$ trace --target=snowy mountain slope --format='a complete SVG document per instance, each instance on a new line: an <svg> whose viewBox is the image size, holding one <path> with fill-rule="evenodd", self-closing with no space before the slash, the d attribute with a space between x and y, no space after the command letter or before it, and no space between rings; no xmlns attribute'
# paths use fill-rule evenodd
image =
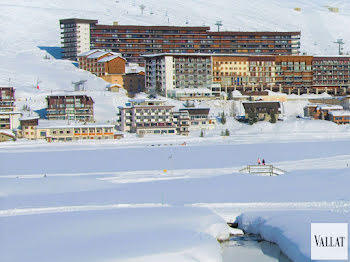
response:
<svg viewBox="0 0 350 262"><path fill-rule="evenodd" d="M166 24L175 25L190 25L204 25L211 26L212 30L216 30L215 21L222 20L224 25L220 30L256 30L260 31L267 30L293 30L302 31L302 51L306 51L311 54L336 53L337 49L333 42L338 38L344 38L345 42L350 42L350 33L344 30L350 23L350 3L346 1L322 0L300 1L302 0L286 1L269 0L265 1L254 0L248 1L239 0L233 2L229 0L221 0L213 2L208 0L180 1L175 2L168 0L159 1L151 0L104 0L98 1L86 0L83 5L80 0L57 0L53 1L45 0L3 0L0 5L3 11L0 15L1 24L0 29L2 36L1 47L10 52L20 49L31 49L37 46L60 46L60 40L59 19L75 17L97 19L102 23L111 24L114 20L122 24L133 24L156 25ZM332 13L325 6L338 7L340 13ZM143 16L139 4L143 4L146 6ZM301 12L294 11L296 7L301 8ZM350 50L348 43L344 50Z"/></svg>

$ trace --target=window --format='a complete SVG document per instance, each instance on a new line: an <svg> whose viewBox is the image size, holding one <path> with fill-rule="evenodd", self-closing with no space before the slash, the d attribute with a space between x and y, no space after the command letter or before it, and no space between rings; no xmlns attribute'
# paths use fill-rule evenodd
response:
<svg viewBox="0 0 350 262"><path fill-rule="evenodd" d="M40 134L41 137L46 137L46 132L45 131L41 131Z"/></svg>

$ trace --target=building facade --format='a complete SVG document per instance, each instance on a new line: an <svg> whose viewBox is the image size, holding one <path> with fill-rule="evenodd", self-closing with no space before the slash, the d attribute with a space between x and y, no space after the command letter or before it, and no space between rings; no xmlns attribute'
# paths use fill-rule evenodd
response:
<svg viewBox="0 0 350 262"><path fill-rule="evenodd" d="M121 131L125 132L129 132L136 133L141 136L147 134L176 134L176 127L174 124L172 112L174 106L165 105L165 101L160 100L142 99L130 99L125 107L119 107L119 112L117 116L118 127Z"/></svg>
<svg viewBox="0 0 350 262"><path fill-rule="evenodd" d="M90 40L91 32L91 26L95 25L99 21L95 20L79 19L74 18L72 19L64 19L60 20L61 38L62 50L63 48L62 55L62 59L77 60L77 55L83 52L89 51L91 48L91 38Z"/></svg>
<svg viewBox="0 0 350 262"><path fill-rule="evenodd" d="M94 111L93 106L94 102L92 98L86 95L53 95L46 98L47 102L47 119L52 120L73 120L85 122L90 122L94 121Z"/></svg>
<svg viewBox="0 0 350 262"><path fill-rule="evenodd" d="M0 87L0 111L10 112L15 110L15 91L13 87Z"/></svg>
<svg viewBox="0 0 350 262"><path fill-rule="evenodd" d="M276 121L278 119L280 114L281 114L280 102L253 101L246 101L248 102L243 102L243 106L245 111L245 118L247 119L251 116L249 115L254 115L256 116L258 121L270 121L271 119L272 113L273 115L274 113Z"/></svg>
<svg viewBox="0 0 350 262"><path fill-rule="evenodd" d="M19 119L21 118L22 114L21 112L13 112L15 111L4 112L0 111L0 129L4 129L11 130L17 129L20 127L20 123Z"/></svg>
<svg viewBox="0 0 350 262"><path fill-rule="evenodd" d="M243 56L225 55L227 56L212 56L213 78L213 83L221 85L222 90L220 91L225 91L226 93L231 90L231 92L234 88L238 88L248 85L249 81L249 65L248 56Z"/></svg>
<svg viewBox="0 0 350 262"><path fill-rule="evenodd" d="M315 56L312 61L313 69L313 87L317 93L325 92L330 93L335 95L340 94L345 94L350 91L348 91L350 82L349 83L350 71L350 56Z"/></svg>
<svg viewBox="0 0 350 262"><path fill-rule="evenodd" d="M189 129L190 131L195 130L199 130L203 129L207 130L214 129L216 126L216 119L213 117L209 117L210 108L184 108L180 109L180 112L185 112L187 111L189 115L189 122L190 124Z"/></svg>
<svg viewBox="0 0 350 262"><path fill-rule="evenodd" d="M100 77L110 75L121 75L125 73L125 69L126 61L120 54L116 53L99 50L89 50L89 51L78 54L78 60L79 68L90 72Z"/></svg>
<svg viewBox="0 0 350 262"><path fill-rule="evenodd" d="M124 25L99 25L96 20L68 19L60 20L62 32L64 54L64 58L74 59L74 48L79 47L79 37L78 30L83 26L90 29L90 49L103 49L121 53L128 61L143 64L142 54L169 53L206 53L253 54L294 55L299 53L300 45L300 32L212 32L209 27L202 26L198 27L164 26L146 26Z"/></svg>
<svg viewBox="0 0 350 262"><path fill-rule="evenodd" d="M333 111L329 112L329 121L331 121L339 125L342 124L349 124L350 122L350 111L341 110L339 111Z"/></svg>
<svg viewBox="0 0 350 262"><path fill-rule="evenodd" d="M181 135L188 136L190 131L189 129L190 125L190 116L188 111L184 110L183 111L173 112L174 123L176 126L176 130L178 135Z"/></svg>
<svg viewBox="0 0 350 262"><path fill-rule="evenodd" d="M128 94L132 94L131 95L145 91L145 74L144 72L141 72L137 73L127 73L123 75L123 77L124 89L127 90Z"/></svg>
<svg viewBox="0 0 350 262"><path fill-rule="evenodd" d="M62 142L82 140L91 140L95 139L100 140L111 139L115 139L123 137L122 135L115 133L114 125L102 124L84 124L84 125L74 122L69 123L66 121L47 121L43 120L39 123L37 119L23 118L21 121L22 126L22 130L21 137L31 140L44 139L49 142Z"/></svg>
<svg viewBox="0 0 350 262"><path fill-rule="evenodd" d="M165 95L171 93L175 90L183 89L204 88L208 88L212 83L212 61L210 55L200 54L160 54L158 55L148 55L144 56L145 60L146 88L148 90L160 90Z"/></svg>
<svg viewBox="0 0 350 262"><path fill-rule="evenodd" d="M313 56L276 56L275 60L276 66L276 89L285 93L292 94L292 93L299 94L308 93L312 89L313 83L313 75L312 64Z"/></svg>
<svg viewBox="0 0 350 262"><path fill-rule="evenodd" d="M35 129L39 124L39 116L32 116L30 117L23 117L19 119L20 121L20 128L18 134L17 132L18 137L23 138L23 137L28 139L32 140L36 139L37 135Z"/></svg>

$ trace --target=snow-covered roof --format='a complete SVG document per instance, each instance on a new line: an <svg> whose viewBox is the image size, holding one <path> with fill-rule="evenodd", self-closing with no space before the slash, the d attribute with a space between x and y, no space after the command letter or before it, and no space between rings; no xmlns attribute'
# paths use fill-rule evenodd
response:
<svg viewBox="0 0 350 262"><path fill-rule="evenodd" d="M206 88L186 88L184 89L174 90L175 93L185 93L183 94L190 93L212 93L212 91L210 89Z"/></svg>
<svg viewBox="0 0 350 262"><path fill-rule="evenodd" d="M40 117L37 113L33 112L30 112L24 111L20 119L18 120L30 120L39 119Z"/></svg>
<svg viewBox="0 0 350 262"><path fill-rule="evenodd" d="M90 51L83 52L79 54L78 53L78 57L88 56L94 53L99 52L103 52L103 50L98 49L94 49L92 50L88 50Z"/></svg>
<svg viewBox="0 0 350 262"><path fill-rule="evenodd" d="M138 65L139 64L133 63L128 63L125 69L125 72L126 74L130 73L134 73L145 72L145 68Z"/></svg>
<svg viewBox="0 0 350 262"><path fill-rule="evenodd" d="M113 87L115 87L116 86L121 88L122 86L120 84L116 83L109 83L111 84L107 84L107 86L108 88Z"/></svg>
<svg viewBox="0 0 350 262"><path fill-rule="evenodd" d="M338 110L340 111L330 111L329 114L335 116L350 116L350 111L342 110Z"/></svg>
<svg viewBox="0 0 350 262"><path fill-rule="evenodd" d="M22 112L12 111L6 111L8 112L4 111L0 111L0 114L5 115L9 115L22 114Z"/></svg>
<svg viewBox="0 0 350 262"><path fill-rule="evenodd" d="M98 123L88 123L84 124L80 122L75 121L61 120L41 120L38 126L36 127L40 129L61 128L87 128L110 127L114 128L114 125Z"/></svg>
<svg viewBox="0 0 350 262"><path fill-rule="evenodd" d="M129 99L128 101L132 103L136 103L151 102L166 102L166 100L156 99Z"/></svg>
<svg viewBox="0 0 350 262"><path fill-rule="evenodd" d="M259 103L261 104L266 103L264 104L277 103L281 103L278 101L244 101L243 104L250 104L248 103L255 104Z"/></svg>
<svg viewBox="0 0 350 262"><path fill-rule="evenodd" d="M98 58L102 56L107 54L108 52L103 51L99 51L97 52L96 52L88 56L87 57L87 58L92 59Z"/></svg>
<svg viewBox="0 0 350 262"><path fill-rule="evenodd" d="M343 110L343 107L339 105L318 105L317 109L324 110Z"/></svg>
<svg viewBox="0 0 350 262"><path fill-rule="evenodd" d="M10 135L8 136L15 137L15 135L11 130L5 129L4 130L0 130L0 135L1 133L3 134Z"/></svg>
<svg viewBox="0 0 350 262"><path fill-rule="evenodd" d="M18 120L31 120L40 119L40 117L38 116L25 116L23 117L22 117Z"/></svg>
<svg viewBox="0 0 350 262"><path fill-rule="evenodd" d="M117 55L113 55L102 58L103 59L98 60L98 62L108 62L116 58L118 58L118 57L123 59L125 60L127 60L120 55L122 54L115 54Z"/></svg>

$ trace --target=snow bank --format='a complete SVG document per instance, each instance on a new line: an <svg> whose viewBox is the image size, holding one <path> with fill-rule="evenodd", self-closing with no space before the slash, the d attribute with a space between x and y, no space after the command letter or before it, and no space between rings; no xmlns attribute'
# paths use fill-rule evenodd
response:
<svg viewBox="0 0 350 262"><path fill-rule="evenodd" d="M349 213L338 213L315 211L285 211L265 212L247 212L239 216L237 220L240 228L247 232L255 234L259 234L266 240L278 244L282 252L286 254L291 260L301 262L307 262L311 261L310 247L311 223L350 223L350 218Z"/></svg>
<svg viewBox="0 0 350 262"><path fill-rule="evenodd" d="M222 234L221 230L225 230L225 227L218 227L210 232L211 234L206 233L206 229L213 224L221 224L225 225L223 220L208 210L201 208L173 208L162 207L158 208L142 208L76 212L43 214L0 218L0 225L2 229L0 250L3 261L23 261L24 256L27 261L159 261L166 258L167 261L177 261L192 262L196 261L213 262L221 262L221 249L215 237Z"/></svg>

